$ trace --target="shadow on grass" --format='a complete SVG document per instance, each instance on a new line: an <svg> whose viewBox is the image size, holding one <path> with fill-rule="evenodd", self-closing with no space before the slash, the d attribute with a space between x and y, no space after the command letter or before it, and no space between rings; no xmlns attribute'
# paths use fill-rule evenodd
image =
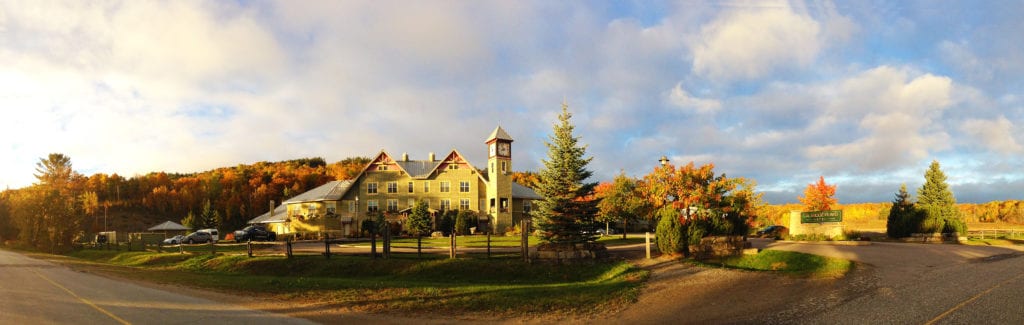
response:
<svg viewBox="0 0 1024 325"><path fill-rule="evenodd" d="M796 252L772 250L764 250L755 255L744 255L715 260L697 262L701 264L756 271L770 271L799 276L822 277L842 277L849 273L855 266L854 262L847 260Z"/></svg>

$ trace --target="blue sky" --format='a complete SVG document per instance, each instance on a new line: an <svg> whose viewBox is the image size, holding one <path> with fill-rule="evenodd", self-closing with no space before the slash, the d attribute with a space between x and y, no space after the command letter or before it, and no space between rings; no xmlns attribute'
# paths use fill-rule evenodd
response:
<svg viewBox="0 0 1024 325"><path fill-rule="evenodd" d="M68 154L79 172L131 175L157 171L191 172L246 163L319 156L333 162L351 156L370 156L382 149L396 155L406 152L415 160L457 149L482 167L486 153L483 140L497 124L514 136L514 169L536 170L547 153L544 144L565 98L598 180L608 180L621 170L636 177L648 173L665 154L676 164L714 162L718 172L755 179L770 203L793 202L804 187L821 175L838 186L837 196L842 203L890 201L901 183L917 188L930 161L939 160L960 202L1020 199L1024 190L1024 126L1024 22L1018 18L1024 7L1020 1L676 2L515 1L371 2L260 1L220 2L172 1L79 2L1 1L0 14L0 105L5 113L0 126L0 187L16 188L33 183L34 162L52 152Z"/></svg>

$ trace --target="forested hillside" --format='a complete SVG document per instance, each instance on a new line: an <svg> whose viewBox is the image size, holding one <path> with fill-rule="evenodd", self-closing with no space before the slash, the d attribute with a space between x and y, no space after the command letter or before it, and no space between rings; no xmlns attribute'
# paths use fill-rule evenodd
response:
<svg viewBox="0 0 1024 325"><path fill-rule="evenodd" d="M199 173L183 174L157 172L129 177L114 174L72 175L71 187L78 195L86 212L83 228L90 232L103 231L105 215L107 230L128 231L140 231L168 219L179 223L189 212L199 215L207 199L220 217L220 229L232 230L245 224L248 219L268 211L271 199L278 205L283 200L333 180L354 178L368 162L369 158L353 157L328 165L323 158L308 158L276 162L260 162L249 165L242 164L234 167L225 167ZM15 199L20 195L28 195L29 188L8 190L0 193L0 226L18 226L13 211L19 201ZM0 234L7 239L13 234Z"/></svg>

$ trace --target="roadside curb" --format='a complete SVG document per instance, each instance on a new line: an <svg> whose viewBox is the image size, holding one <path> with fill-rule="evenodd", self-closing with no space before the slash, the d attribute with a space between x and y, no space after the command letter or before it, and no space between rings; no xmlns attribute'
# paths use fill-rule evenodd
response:
<svg viewBox="0 0 1024 325"><path fill-rule="evenodd" d="M784 243L807 244L822 245L845 246L868 246L872 245L872 241L800 241L780 240L776 240L775 243Z"/></svg>

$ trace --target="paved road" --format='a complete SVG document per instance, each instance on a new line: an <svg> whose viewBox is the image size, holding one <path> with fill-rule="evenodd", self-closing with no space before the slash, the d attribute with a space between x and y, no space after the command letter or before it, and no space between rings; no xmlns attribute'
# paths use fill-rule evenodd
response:
<svg viewBox="0 0 1024 325"><path fill-rule="evenodd" d="M71 270L59 265L27 257L13 252L0 250L0 324L133 324L197 324L201 323L220 324L312 324L308 321L236 306L145 287Z"/></svg>
<svg viewBox="0 0 1024 325"><path fill-rule="evenodd" d="M1021 246L1007 247L890 243L875 243L869 246L841 246L783 243L771 243L766 248L803 252L854 260L867 265L866 270L861 270L848 281L842 283L845 294L838 297L828 291L809 294L812 298L783 312L782 322L795 322L813 324L867 324L880 323L903 324L956 324L975 323L998 324L1024 324L1024 257ZM832 303L814 303L815 299L831 299Z"/></svg>

